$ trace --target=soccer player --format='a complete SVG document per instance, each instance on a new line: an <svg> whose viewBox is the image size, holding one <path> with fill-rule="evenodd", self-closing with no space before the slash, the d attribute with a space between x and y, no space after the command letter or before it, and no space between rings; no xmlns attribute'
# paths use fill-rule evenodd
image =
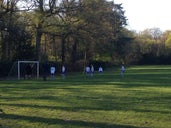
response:
<svg viewBox="0 0 171 128"><path fill-rule="evenodd" d="M29 79L31 78L32 72L32 68L30 64L29 63L26 67L26 76L25 77Z"/></svg>
<svg viewBox="0 0 171 128"><path fill-rule="evenodd" d="M94 67L95 66L91 65L91 75L93 78L94 74Z"/></svg>
<svg viewBox="0 0 171 128"><path fill-rule="evenodd" d="M55 70L55 66L51 66L50 70L51 76L51 80L54 80L54 76L56 68Z"/></svg>
<svg viewBox="0 0 171 128"><path fill-rule="evenodd" d="M122 78L124 78L124 76L125 68L122 64L121 71Z"/></svg>
<svg viewBox="0 0 171 128"><path fill-rule="evenodd" d="M86 76L88 76L90 72L90 67L88 66L86 66L85 70Z"/></svg>
<svg viewBox="0 0 171 128"><path fill-rule="evenodd" d="M46 81L47 80L47 76L49 71L48 63L46 61L43 65L43 80Z"/></svg>
<svg viewBox="0 0 171 128"><path fill-rule="evenodd" d="M64 80L65 76L65 66L63 64L62 69L62 77Z"/></svg>
<svg viewBox="0 0 171 128"><path fill-rule="evenodd" d="M103 72L103 69L100 65L98 72L101 73Z"/></svg>

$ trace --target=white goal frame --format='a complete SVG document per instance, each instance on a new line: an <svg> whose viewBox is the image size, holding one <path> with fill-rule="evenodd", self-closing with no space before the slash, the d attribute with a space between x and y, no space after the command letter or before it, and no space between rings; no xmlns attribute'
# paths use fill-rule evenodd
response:
<svg viewBox="0 0 171 128"><path fill-rule="evenodd" d="M19 81L21 77L20 68L20 64L25 63L26 63L29 64L27 63L32 64L36 64L37 68L37 80L39 77L39 61L19 61L17 62L18 70L18 79Z"/></svg>

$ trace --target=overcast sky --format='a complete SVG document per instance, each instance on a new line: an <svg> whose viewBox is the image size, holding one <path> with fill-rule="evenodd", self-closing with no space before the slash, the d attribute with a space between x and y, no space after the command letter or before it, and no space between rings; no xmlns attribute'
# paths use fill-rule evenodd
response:
<svg viewBox="0 0 171 128"><path fill-rule="evenodd" d="M141 31L147 28L159 28L163 31L167 30L171 30L171 0L114 0L115 3L122 3L123 10L125 10L125 16L126 16L128 20L128 24L127 28L131 30Z"/></svg>

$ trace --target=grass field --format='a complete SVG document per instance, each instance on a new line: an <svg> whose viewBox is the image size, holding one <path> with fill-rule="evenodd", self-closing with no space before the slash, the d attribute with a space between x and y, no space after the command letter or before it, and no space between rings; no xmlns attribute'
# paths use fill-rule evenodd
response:
<svg viewBox="0 0 171 128"><path fill-rule="evenodd" d="M58 75L54 81L31 80L0 81L0 128L171 128L171 66L132 66L130 67L126 67L125 78L122 79L120 75L120 69L117 68L108 70L101 74L96 73L94 77L87 78L81 73L68 74L64 80Z"/></svg>

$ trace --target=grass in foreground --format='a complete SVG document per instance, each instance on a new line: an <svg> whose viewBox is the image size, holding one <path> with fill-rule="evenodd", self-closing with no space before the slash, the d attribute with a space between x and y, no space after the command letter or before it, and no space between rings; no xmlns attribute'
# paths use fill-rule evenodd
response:
<svg viewBox="0 0 171 128"><path fill-rule="evenodd" d="M127 68L124 79L121 78L119 69L112 70L105 72L102 74L96 74L92 79L91 77L87 78L82 74L69 74L64 80L59 76L53 81L32 80L10 81L0 81L0 128L170 128L171 126L171 74L171 66L136 66Z"/></svg>

